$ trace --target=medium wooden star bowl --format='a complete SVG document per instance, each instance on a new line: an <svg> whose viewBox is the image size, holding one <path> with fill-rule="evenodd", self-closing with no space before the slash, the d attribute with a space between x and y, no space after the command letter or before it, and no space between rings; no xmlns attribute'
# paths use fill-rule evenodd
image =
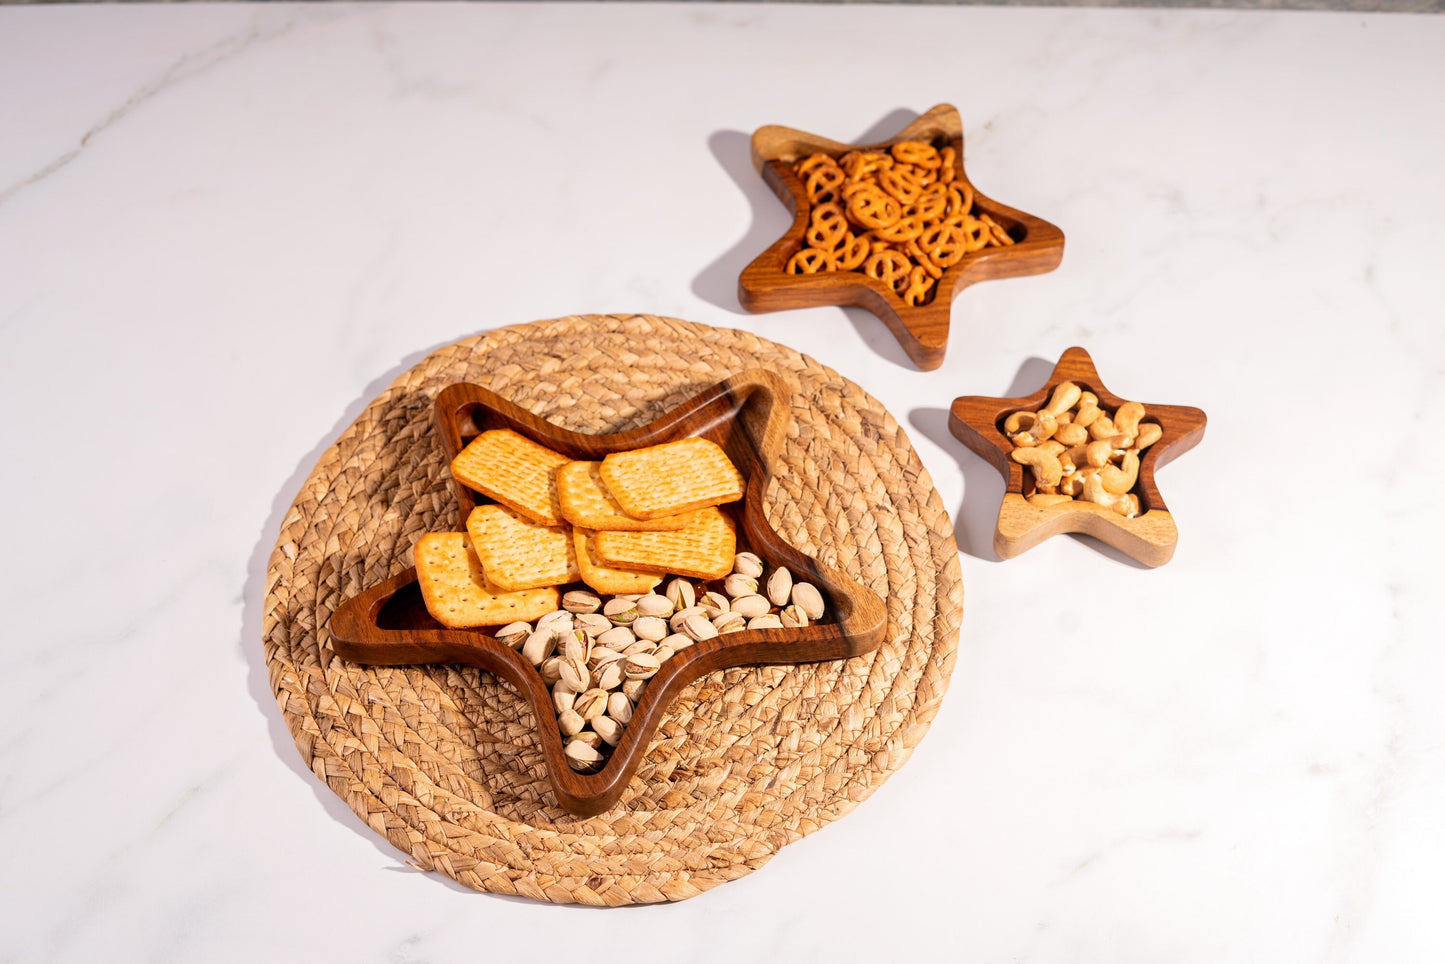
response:
<svg viewBox="0 0 1445 964"><path fill-rule="evenodd" d="M1139 498L1141 513L1132 519L1090 502L1078 500L1051 506L1037 506L1027 501L1022 466L1010 457L1015 446L1003 430L1003 422L1016 411L1036 411L1046 404L1056 385L1068 380L1098 396L1100 406L1112 412L1127 401L1107 391L1087 350L1074 346L1064 352L1045 386L1029 396L1014 398L967 396L955 399L950 410L950 429L957 438L1000 471L1007 484L992 545L1000 558L1007 560L1062 532L1089 534L1149 567L1161 566L1172 558L1178 539L1177 527L1156 485L1154 471L1195 446L1202 439L1207 421L1205 413L1197 408L1145 403L1145 422L1157 423L1164 433L1142 456L1134 492Z"/></svg>
<svg viewBox="0 0 1445 964"><path fill-rule="evenodd" d="M926 371L938 368L944 359L953 300L963 289L979 281L1045 273L1057 267L1063 258L1064 233L1051 223L990 199L971 184L963 167L964 148L962 122L957 108L943 103L929 110L886 141L868 145L847 144L785 127L765 125L752 136L752 161L766 182L795 215L789 230L745 268L739 277L739 300L746 311L761 312L832 305L861 307L876 315L888 326L913 362ZM792 172L795 161L820 151L835 157L852 150L886 150L896 143L910 139L954 148L956 179L974 188L974 210L992 216L1016 242L1012 246L988 247L965 256L960 262L942 271L931 302L917 306L907 305L891 287L856 270L790 275L786 264L803 246L811 211L804 183Z"/></svg>
<svg viewBox="0 0 1445 964"><path fill-rule="evenodd" d="M443 628L425 609L413 568L347 599L332 615L329 626L333 648L344 659L375 665L454 663L476 666L506 681L530 703L550 780L561 807L583 817L609 809L621 796L675 696L694 679L716 670L743 665L799 663L845 658L868 652L883 642L887 617L882 599L845 574L797 551L779 537L763 516L762 499L788 427L790 395L783 380L765 371L752 370L729 377L645 426L622 434L590 435L562 429L479 386L458 383L443 390L435 401L435 420L450 460L483 430L508 427L575 460L597 460L610 453L698 435L720 444L747 481L742 504L729 508L738 524L738 551L752 550L770 567L787 566L798 581L812 582L825 597L825 619L801 629L747 630L700 642L674 655L647 684L620 741L600 771L590 774L575 772L567 763L549 690L532 664L486 631ZM453 485L463 521L474 506L487 500L455 479Z"/></svg>

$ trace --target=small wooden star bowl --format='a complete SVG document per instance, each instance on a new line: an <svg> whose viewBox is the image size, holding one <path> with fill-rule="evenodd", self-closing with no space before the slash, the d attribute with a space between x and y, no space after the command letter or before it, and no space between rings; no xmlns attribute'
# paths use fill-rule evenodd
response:
<svg viewBox="0 0 1445 964"><path fill-rule="evenodd" d="M1090 502L1078 500L1050 506L1036 506L1027 500L1022 466L1009 456L1015 447L1003 430L1003 422L1016 411L1036 411L1047 403L1056 385L1069 380L1098 397L1100 406L1112 412L1127 401L1107 391L1090 356L1083 348L1073 347L1064 352L1045 386L1031 395L1017 398L959 397L951 404L950 429L957 438L1000 471L1007 484L992 545L1001 559L1009 559L1060 533L1083 533L1094 537L1147 566L1157 567L1171 560L1178 541L1178 530L1153 478L1156 470L1195 446L1202 438L1207 420L1204 412L1196 408L1145 403L1145 421L1158 424L1164 434L1143 453L1134 492L1139 498L1141 513L1132 519Z"/></svg>
<svg viewBox="0 0 1445 964"><path fill-rule="evenodd" d="M846 144L781 126L760 127L752 136L752 161L766 182L795 215L789 230L745 268L739 277L739 300L745 311L762 312L833 305L861 307L876 315L888 326L913 362L926 371L938 368L944 359L953 300L963 289L979 281L1046 273L1061 264L1064 233L1051 223L990 199L971 184L963 167L964 148L962 122L956 107L941 103L885 141L868 145ZM932 301L918 306L907 305L891 287L856 270L792 275L785 270L790 258L803 247L811 211L804 183L792 172L794 162L819 151L836 157L851 150L886 150L896 143L910 139L954 148L956 179L974 188L974 211L988 214L1005 229L1015 243L1010 246L988 247L968 255L941 273Z"/></svg>
<svg viewBox="0 0 1445 964"><path fill-rule="evenodd" d="M789 424L790 394L781 378L755 369L729 377L640 429L608 435L589 435L561 429L480 386L459 383L443 390L435 401L435 418L450 460L483 430L508 427L573 459L597 460L610 453L698 435L719 443L747 481L743 503L728 508L738 524L738 551L752 550L770 567L787 566L797 581L813 582L825 598L825 619L801 629L747 630L696 643L667 660L646 686L621 739L600 771L589 774L575 772L567 763L550 692L532 663L484 630L446 629L427 613L412 568L345 601L330 618L331 645L341 658L374 665L454 663L476 666L505 680L530 703L551 784L562 807L582 817L602 812L619 800L675 696L696 678L719 669L756 664L800 663L845 658L868 652L883 642L887 615L881 598L843 573L797 551L773 531L762 510L762 499ZM459 482L452 480L462 519L485 498Z"/></svg>

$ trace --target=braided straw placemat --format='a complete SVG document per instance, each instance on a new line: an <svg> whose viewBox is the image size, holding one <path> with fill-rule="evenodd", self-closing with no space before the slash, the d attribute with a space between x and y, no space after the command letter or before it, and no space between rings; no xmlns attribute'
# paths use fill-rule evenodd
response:
<svg viewBox="0 0 1445 964"><path fill-rule="evenodd" d="M435 869L471 888L552 901L610 905L684 899L759 868L780 848L847 813L904 763L937 712L955 659L963 592L952 526L925 469L896 421L875 399L815 360L745 332L644 315L577 316L495 330L440 349L395 380L322 456L285 518L268 570L263 633L270 683L303 759L365 822L424 869ZM460 529L443 447L433 427L432 401L438 390L458 380L480 384L569 429L595 433L621 431L644 423L732 373L757 366L778 373L793 386L793 424L765 500L769 521L784 539L874 589L887 602L890 635L876 651L854 659L799 666L731 669L702 677L673 704L620 804L597 817L575 818L557 806L547 781L532 714L522 699L487 673L458 666L367 667L336 658L328 642L327 619L342 600L410 566L412 545L423 532Z"/></svg>

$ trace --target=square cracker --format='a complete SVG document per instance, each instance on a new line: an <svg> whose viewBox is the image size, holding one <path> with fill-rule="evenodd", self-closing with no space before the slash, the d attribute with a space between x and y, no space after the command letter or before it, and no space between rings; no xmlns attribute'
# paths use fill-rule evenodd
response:
<svg viewBox="0 0 1445 964"><path fill-rule="evenodd" d="M744 490L743 478L721 447L707 439L694 437L634 450L609 454L604 459L599 471L607 489L627 514L641 520L685 513L742 499Z"/></svg>
<svg viewBox="0 0 1445 964"><path fill-rule="evenodd" d="M602 463L595 461L574 461L560 466L556 471L556 483L561 512L564 518L573 525L592 530L675 530L685 527L691 520L691 513L646 520L631 517L611 495L602 479L600 470Z"/></svg>
<svg viewBox="0 0 1445 964"><path fill-rule="evenodd" d="M480 433L451 462L451 471L454 477L478 492L517 511L529 519L542 525L557 526L564 524L556 490L555 469L571 460L509 429L496 429Z"/></svg>
<svg viewBox="0 0 1445 964"><path fill-rule="evenodd" d="M530 621L558 608L559 595L556 589L537 589L520 592L508 592L488 583L467 534L458 532L425 533L414 546L414 559L419 583L426 609L437 621L450 628L469 628L483 626L499 626L516 621Z"/></svg>
<svg viewBox="0 0 1445 964"><path fill-rule="evenodd" d="M581 528L574 528L573 533L576 555L583 582L599 593L612 594L648 593L662 581L662 574L609 567L598 558L595 548L595 532Z"/></svg>
<svg viewBox="0 0 1445 964"><path fill-rule="evenodd" d="M473 508L466 523L473 547L488 581L505 590L516 591L548 586L557 586L575 581L581 576L568 526L541 526L506 505L488 504Z"/></svg>
<svg viewBox="0 0 1445 964"><path fill-rule="evenodd" d="M735 526L731 517L715 506L698 511L695 522L682 530L658 532L598 531L595 542L597 555L606 565L709 579L720 578L731 572L736 548Z"/></svg>

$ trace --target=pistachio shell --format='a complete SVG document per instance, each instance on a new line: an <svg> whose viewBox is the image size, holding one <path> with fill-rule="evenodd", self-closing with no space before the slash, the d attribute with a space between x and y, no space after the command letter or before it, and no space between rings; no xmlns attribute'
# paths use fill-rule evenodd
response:
<svg viewBox="0 0 1445 964"><path fill-rule="evenodd" d="M798 583L792 588L791 599L792 603L805 613L810 620L816 621L823 616L825 609L824 601L820 592L816 587L809 583Z"/></svg>
<svg viewBox="0 0 1445 964"><path fill-rule="evenodd" d="M574 614L594 614L602 604L602 600L596 594L583 590L574 590L564 594L562 598L562 606L564 610Z"/></svg>
<svg viewBox="0 0 1445 964"><path fill-rule="evenodd" d="M767 581L767 595L774 605L783 606L788 603L793 585L792 573L785 567L779 567L772 572Z"/></svg>
<svg viewBox="0 0 1445 964"><path fill-rule="evenodd" d="M749 552L735 554L734 571L755 578L761 577L763 570L763 562L757 555Z"/></svg>
<svg viewBox="0 0 1445 964"><path fill-rule="evenodd" d="M739 614L746 619L751 619L767 614L772 608L770 601L764 596L755 593L735 598L732 603L731 611Z"/></svg>

